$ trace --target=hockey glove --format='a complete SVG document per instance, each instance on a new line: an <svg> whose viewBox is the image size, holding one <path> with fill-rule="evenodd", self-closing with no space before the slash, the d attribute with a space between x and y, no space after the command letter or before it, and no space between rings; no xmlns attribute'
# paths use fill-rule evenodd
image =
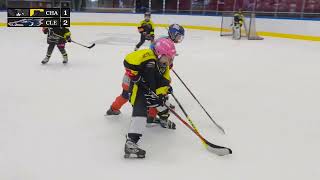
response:
<svg viewBox="0 0 320 180"><path fill-rule="evenodd" d="M172 94L173 93L173 89L171 85L170 87L169 85L168 94Z"/></svg>
<svg viewBox="0 0 320 180"><path fill-rule="evenodd" d="M72 40L71 41L71 36L67 36L66 38L67 42L71 42Z"/></svg>
<svg viewBox="0 0 320 180"><path fill-rule="evenodd" d="M139 33L141 33L145 30L141 27L138 28Z"/></svg>

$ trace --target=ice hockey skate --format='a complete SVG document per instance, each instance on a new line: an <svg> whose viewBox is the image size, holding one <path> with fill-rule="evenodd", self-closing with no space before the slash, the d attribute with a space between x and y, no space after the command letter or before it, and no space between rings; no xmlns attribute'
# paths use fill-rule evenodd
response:
<svg viewBox="0 0 320 180"><path fill-rule="evenodd" d="M163 128L166 128L175 130L176 128L176 127L175 123L169 120L159 119L161 118L155 117L157 118L148 117L147 119L147 123L146 127L154 127L159 125Z"/></svg>
<svg viewBox="0 0 320 180"><path fill-rule="evenodd" d="M118 115L122 112L120 110L116 110L112 109L111 105L110 108L107 110L106 115L106 116L109 115Z"/></svg>
<svg viewBox="0 0 320 180"><path fill-rule="evenodd" d="M44 64L48 63L50 56L46 56L41 62L43 64Z"/></svg>
<svg viewBox="0 0 320 180"><path fill-rule="evenodd" d="M125 153L124 158L145 158L146 151L138 147L137 143L133 142L130 138L126 140L125 147L124 149Z"/></svg>
<svg viewBox="0 0 320 180"><path fill-rule="evenodd" d="M63 64L69 63L68 62L68 57L69 56L65 55L63 57Z"/></svg>

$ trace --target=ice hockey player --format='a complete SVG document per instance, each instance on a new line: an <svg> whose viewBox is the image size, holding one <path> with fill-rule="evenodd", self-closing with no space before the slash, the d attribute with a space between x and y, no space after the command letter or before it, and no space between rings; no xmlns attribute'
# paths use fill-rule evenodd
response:
<svg viewBox="0 0 320 180"><path fill-rule="evenodd" d="M172 40L175 43L181 43L183 41L185 33L185 31L183 27L184 26L182 26L178 24L171 24L168 29L168 36L163 37L165 38L168 38Z"/></svg>
<svg viewBox="0 0 320 180"><path fill-rule="evenodd" d="M163 38L169 39L173 41L175 43L181 43L184 38L185 32L183 27L178 24L173 24L169 26L168 31L168 36L164 36L160 38L155 41L156 42ZM158 113L156 108L149 108L147 121L148 125L152 126L152 124L158 124L162 125L161 122L161 118L157 118L157 115ZM175 106L170 103L168 103L170 108L175 110ZM154 47L155 43L150 44L150 48L154 50ZM171 69L173 66L173 62L169 67ZM176 55L177 57L177 52Z"/></svg>
<svg viewBox="0 0 320 180"><path fill-rule="evenodd" d="M139 49L144 43L146 40L150 40L152 43L154 40L154 25L151 19L151 13L149 12L145 12L144 16L144 20L140 22L139 27L138 25L138 30L141 35L140 36L140 42L136 45L135 50L135 51Z"/></svg>
<svg viewBox="0 0 320 180"><path fill-rule="evenodd" d="M244 18L244 16L241 9L239 9L239 11L234 14L233 23L233 39L238 40L242 39L241 38L241 28L243 24Z"/></svg>
<svg viewBox="0 0 320 180"><path fill-rule="evenodd" d="M130 82L129 73L131 71L126 71L126 72L123 77L122 86L122 93L117 97L116 98L108 110L107 109L106 115L118 115L121 113L120 109L121 109L123 105L127 103L129 98L129 86ZM184 36L185 32L183 27L177 24L173 24L169 26L168 31L168 36L161 37L170 39L176 43L181 43L184 38ZM174 127L170 126L171 125L170 123L168 127L164 124L161 124L162 121L158 118L156 118L157 114L157 110L153 108L149 108L148 113L148 121L147 121L150 126L152 126L152 124L159 124L164 128L169 128L170 129ZM149 48L154 49L154 43L153 42ZM172 63L170 67L174 66L173 65ZM174 108L172 105L169 107Z"/></svg>
<svg viewBox="0 0 320 180"><path fill-rule="evenodd" d="M159 117L160 116L164 121L169 115L168 109L164 105L166 102L170 87L170 71L169 66L171 65L176 53L174 42L169 39L163 38L155 42L154 49L146 49L140 50L129 54L125 57L124 64L125 67L130 73L131 84L132 90L130 94L130 102L133 107L132 117L128 132L124 150L125 152L125 159L133 156L139 158L144 158L146 153L145 150L139 148L137 144L141 137L142 137L143 131L146 125L147 115L148 108L157 108Z"/></svg>
<svg viewBox="0 0 320 180"><path fill-rule="evenodd" d="M49 45L47 51L46 57L42 60L41 64L45 64L48 62L55 47L56 46L57 46L61 53L63 57L63 62L65 65L68 61L68 58L67 53L65 49L65 46L66 42L71 42L71 33L68 28L62 27L44 27L42 30L44 34L47 34L47 42Z"/></svg>

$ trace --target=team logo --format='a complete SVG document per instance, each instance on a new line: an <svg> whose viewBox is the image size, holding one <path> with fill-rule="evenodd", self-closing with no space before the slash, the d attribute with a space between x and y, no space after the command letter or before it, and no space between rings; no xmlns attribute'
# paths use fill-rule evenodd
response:
<svg viewBox="0 0 320 180"><path fill-rule="evenodd" d="M43 23L43 19L22 19L20 20L15 21L11 22L8 22L8 26L11 27L40 27Z"/></svg>

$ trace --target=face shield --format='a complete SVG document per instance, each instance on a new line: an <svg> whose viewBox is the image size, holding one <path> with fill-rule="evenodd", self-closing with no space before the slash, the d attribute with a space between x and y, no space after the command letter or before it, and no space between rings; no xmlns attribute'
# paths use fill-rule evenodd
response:
<svg viewBox="0 0 320 180"><path fill-rule="evenodd" d="M173 63L174 58L171 58L167 56L164 55L160 57L158 62L159 68L161 73L164 73L167 67L167 66L171 66Z"/></svg>
<svg viewBox="0 0 320 180"><path fill-rule="evenodd" d="M144 19L145 17L145 21L150 21L151 17L149 15L145 15Z"/></svg>
<svg viewBox="0 0 320 180"><path fill-rule="evenodd" d="M177 43L181 43L183 41L184 37L185 36L180 34L176 36L174 42Z"/></svg>

